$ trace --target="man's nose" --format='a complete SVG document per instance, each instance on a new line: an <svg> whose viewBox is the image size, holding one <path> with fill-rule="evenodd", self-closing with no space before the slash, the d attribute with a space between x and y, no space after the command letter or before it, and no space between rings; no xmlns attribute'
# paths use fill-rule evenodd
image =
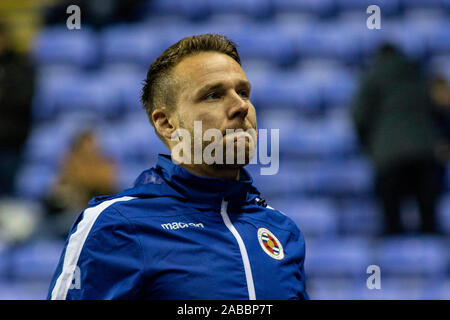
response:
<svg viewBox="0 0 450 320"><path fill-rule="evenodd" d="M238 93L233 93L231 98L230 107L228 113L230 119L233 119L238 117L243 119L247 116L249 109L249 107L248 100L244 99L237 94Z"/></svg>

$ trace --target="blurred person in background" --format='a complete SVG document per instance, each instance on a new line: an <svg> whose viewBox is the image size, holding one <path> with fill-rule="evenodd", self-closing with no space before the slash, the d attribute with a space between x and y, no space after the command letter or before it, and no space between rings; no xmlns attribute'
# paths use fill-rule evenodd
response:
<svg viewBox="0 0 450 320"><path fill-rule="evenodd" d="M0 106L1 110L0 125L0 196L8 197L14 195L14 182L17 170L21 162L21 155L23 147L29 133L31 122L31 104L34 87L34 70L27 57L12 50L12 40L4 25L0 24Z"/></svg>
<svg viewBox="0 0 450 320"><path fill-rule="evenodd" d="M437 123L441 132L441 139L438 143L436 149L436 156L444 168L450 158L450 88L446 79L440 76L436 76L432 81L430 90L433 106L433 112Z"/></svg>
<svg viewBox="0 0 450 320"><path fill-rule="evenodd" d="M386 235L405 233L401 218L402 205L408 195L412 195L417 202L421 220L421 233L437 233L435 217L437 202L442 188L440 164L435 152L442 135L436 122L428 89L418 65L408 60L404 54L391 44L384 44L379 50L372 68L364 77L359 89L352 112L354 123L361 145L373 163L376 171L376 192L381 202L385 218Z"/></svg>
<svg viewBox="0 0 450 320"><path fill-rule="evenodd" d="M432 79L430 89L430 93L433 105L433 111L435 119L441 133L440 139L437 144L435 150L436 157L440 165L440 173L439 175L443 188L445 188L446 167L450 159L450 88L446 79L440 75Z"/></svg>
<svg viewBox="0 0 450 320"><path fill-rule="evenodd" d="M117 168L113 162L101 153L96 136L93 131L88 130L80 133L76 138L71 149L63 163L58 179L50 191L44 202L47 218L44 222L44 228L46 228L48 234L59 237L66 237L74 218L74 213L80 211L87 206L90 199L96 196L114 193L116 191Z"/></svg>

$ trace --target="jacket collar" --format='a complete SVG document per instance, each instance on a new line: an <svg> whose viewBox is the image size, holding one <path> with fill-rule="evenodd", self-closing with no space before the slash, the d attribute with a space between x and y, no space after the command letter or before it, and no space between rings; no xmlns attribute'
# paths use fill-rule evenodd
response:
<svg viewBox="0 0 450 320"><path fill-rule="evenodd" d="M240 181L222 178L213 178L200 176L193 174L181 166L173 162L169 155L159 154L155 169L145 170L138 178L133 189L142 195L154 192L153 184L159 185L161 196L170 195L183 198L186 201L192 202L201 207L208 206L219 207L223 199L229 202L228 208L234 208L241 207L244 203L254 199L260 194L252 184L253 181L249 173L243 168L241 168L240 175Z"/></svg>

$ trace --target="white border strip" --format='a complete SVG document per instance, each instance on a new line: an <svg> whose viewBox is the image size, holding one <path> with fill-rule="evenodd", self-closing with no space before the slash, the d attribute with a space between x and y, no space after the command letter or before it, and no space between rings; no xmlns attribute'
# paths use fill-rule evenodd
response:
<svg viewBox="0 0 450 320"><path fill-rule="evenodd" d="M126 196L105 201L94 207L88 208L84 211L83 218L78 224L77 229L70 237L66 249L62 270L56 282L52 291L51 298L53 300L65 300L69 289L73 279L74 272L76 268L78 261L80 255L85 242L91 229L99 215L107 208L114 203L121 201L128 201L134 199L135 197Z"/></svg>
<svg viewBox="0 0 450 320"><path fill-rule="evenodd" d="M250 263L245 245L240 235L235 228L231 222L227 213L227 207L228 203L226 201L222 201L221 210L221 214L224 222L227 227L237 240L243 262L247 285L249 296L249 300L256 300L255 290Z"/></svg>

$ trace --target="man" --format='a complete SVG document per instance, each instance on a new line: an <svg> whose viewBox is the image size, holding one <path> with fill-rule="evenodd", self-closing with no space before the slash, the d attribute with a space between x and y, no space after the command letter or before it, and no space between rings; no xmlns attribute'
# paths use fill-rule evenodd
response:
<svg viewBox="0 0 450 320"><path fill-rule="evenodd" d="M238 137L245 138L245 160L248 164L255 139L249 134L227 133L227 129L256 129L256 112L249 99L250 85L240 65L240 59L234 44L222 36L209 34L184 38L166 50L150 66L142 96L144 106L155 131L173 153L179 144L195 148L184 148L175 162L168 156L160 155L155 168L143 172L136 181L134 187L116 195L95 198L74 223L48 293L49 299L306 299L304 266L305 246L302 234L288 217L265 205L246 170L238 162L218 161L211 164L195 163L196 123L201 120L202 130L200 136L209 129L222 132L222 136L211 155L236 149ZM181 133L190 133L195 139L190 141ZM190 149L190 162L185 153ZM200 154L207 147L202 143Z"/></svg>
<svg viewBox="0 0 450 320"><path fill-rule="evenodd" d="M434 152L440 135L437 125L433 118L431 103L427 88L420 74L418 66L409 61L404 54L390 44L386 44L381 47L372 70L368 73L362 83L356 98L352 114L358 136L363 147L373 162L376 170L376 192L380 199L384 213L386 226L385 235L394 235L406 232L401 222L401 207L408 195L412 195L417 202L421 218L421 224L420 231L424 233L434 233L438 231L436 223L436 205L440 192L439 166Z"/></svg>
<svg viewBox="0 0 450 320"><path fill-rule="evenodd" d="M1 113L0 124L0 197L10 197L15 195L15 182L17 173L21 166L23 155L23 147L28 137L31 126L31 103L33 95L34 81L34 77L35 71L27 56L14 51L11 45L13 39L4 24L0 23L0 109Z"/></svg>

